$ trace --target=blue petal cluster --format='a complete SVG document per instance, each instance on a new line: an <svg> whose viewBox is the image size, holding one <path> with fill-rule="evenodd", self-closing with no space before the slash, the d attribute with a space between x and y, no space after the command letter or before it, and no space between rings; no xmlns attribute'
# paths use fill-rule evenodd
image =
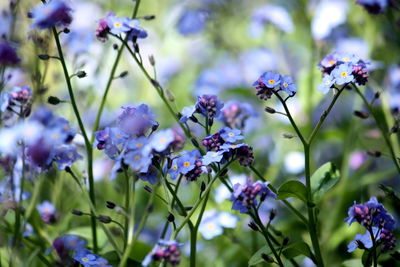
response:
<svg viewBox="0 0 400 267"><path fill-rule="evenodd" d="M252 84L256 89L256 93L259 98L263 100L266 100L270 98L274 92L276 93L282 90L287 93L289 97L293 97L296 93L297 89L290 76L283 76L278 73L270 72L265 72L258 78L259 79Z"/></svg>
<svg viewBox="0 0 400 267"><path fill-rule="evenodd" d="M32 27L34 28L45 29L57 26L65 26L69 25L72 21L71 11L73 10L70 7L65 1L61 0L53 0L41 5L37 6L31 11L30 16L33 20Z"/></svg>

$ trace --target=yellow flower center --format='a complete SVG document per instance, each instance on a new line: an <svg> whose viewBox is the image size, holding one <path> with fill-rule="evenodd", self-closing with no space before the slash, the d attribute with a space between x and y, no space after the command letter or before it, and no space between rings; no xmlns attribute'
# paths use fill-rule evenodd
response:
<svg viewBox="0 0 400 267"><path fill-rule="evenodd" d="M342 72L341 75L343 77L347 77L347 72Z"/></svg>
<svg viewBox="0 0 400 267"><path fill-rule="evenodd" d="M284 87L288 87L288 83L284 82L283 85Z"/></svg>
<svg viewBox="0 0 400 267"><path fill-rule="evenodd" d="M114 22L114 27L118 28L122 26L122 24L117 22L115 24Z"/></svg>
<svg viewBox="0 0 400 267"><path fill-rule="evenodd" d="M141 156L140 155L136 155L134 158L136 159L134 160L140 160L141 158Z"/></svg>
<svg viewBox="0 0 400 267"><path fill-rule="evenodd" d="M331 82L328 80L325 82L325 85L330 85Z"/></svg>
<svg viewBox="0 0 400 267"><path fill-rule="evenodd" d="M171 168L175 171L179 168L177 167L179 166L175 165Z"/></svg>
<svg viewBox="0 0 400 267"><path fill-rule="evenodd" d="M137 142L136 147L142 147L144 145L142 143L138 143Z"/></svg>
<svg viewBox="0 0 400 267"><path fill-rule="evenodd" d="M342 61L345 62L349 62L350 60L350 58L346 57L342 58Z"/></svg>
<svg viewBox="0 0 400 267"><path fill-rule="evenodd" d="M90 260L86 257L84 257L80 259L84 262L88 262Z"/></svg>
<svg viewBox="0 0 400 267"><path fill-rule="evenodd" d="M186 167L189 167L190 166L190 162L187 161L182 164Z"/></svg>
<svg viewBox="0 0 400 267"><path fill-rule="evenodd" d="M215 225L211 223L209 223L208 225L207 223L207 228L210 230L214 230L215 229Z"/></svg>
<svg viewBox="0 0 400 267"><path fill-rule="evenodd" d="M160 138L159 142L162 144L166 142L166 138L165 137L161 137L163 138Z"/></svg>
<svg viewBox="0 0 400 267"><path fill-rule="evenodd" d="M275 81L271 79L272 80L268 80L268 83L271 84L271 85L275 83Z"/></svg>
<svg viewBox="0 0 400 267"><path fill-rule="evenodd" d="M213 157L219 156L218 155L218 153L215 152L210 155Z"/></svg>
<svg viewBox="0 0 400 267"><path fill-rule="evenodd" d="M227 134L229 135L227 136L233 137L235 134L231 132Z"/></svg>
<svg viewBox="0 0 400 267"><path fill-rule="evenodd" d="M230 145L231 148L236 148L238 146L236 145Z"/></svg>
<svg viewBox="0 0 400 267"><path fill-rule="evenodd" d="M334 65L336 63L334 62L336 61L332 60L327 63L330 65Z"/></svg>

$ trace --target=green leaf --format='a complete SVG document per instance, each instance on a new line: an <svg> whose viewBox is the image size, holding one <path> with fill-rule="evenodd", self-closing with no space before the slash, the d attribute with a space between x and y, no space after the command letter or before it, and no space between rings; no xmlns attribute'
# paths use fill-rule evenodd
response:
<svg viewBox="0 0 400 267"><path fill-rule="evenodd" d="M262 247L255 253L253 255L249 260L248 264L249 266L253 266L261 263L265 263L261 255L263 254L267 254L268 255L272 254L272 252L269 247L268 245L265 245Z"/></svg>
<svg viewBox="0 0 400 267"><path fill-rule="evenodd" d="M301 242L297 242L292 244L285 248L282 252L285 257L289 259L293 258L300 255L303 255L309 258L315 262L315 258L308 245L308 244L302 241Z"/></svg>
<svg viewBox="0 0 400 267"><path fill-rule="evenodd" d="M315 200L317 200L317 201L322 198L325 193L335 185L339 181L340 173L339 171L333 163L329 162L323 165L315 171L313 175L311 177L311 190Z"/></svg>
<svg viewBox="0 0 400 267"><path fill-rule="evenodd" d="M281 199L286 199L290 197L296 197L303 201L307 204L307 190L304 184L298 181L294 180L289 180L291 181L288 181L282 185L281 186L278 191L277 198L278 199L283 200Z"/></svg>
<svg viewBox="0 0 400 267"><path fill-rule="evenodd" d="M362 263L364 267L368 267L372 266L372 258L373 258L371 253L369 253L371 252L366 250L363 254L362 257Z"/></svg>

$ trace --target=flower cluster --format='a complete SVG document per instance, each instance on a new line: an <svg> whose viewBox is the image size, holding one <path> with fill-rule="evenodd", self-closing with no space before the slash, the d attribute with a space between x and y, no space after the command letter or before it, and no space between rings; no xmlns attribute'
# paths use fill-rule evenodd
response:
<svg viewBox="0 0 400 267"><path fill-rule="evenodd" d="M234 101L229 101L226 103L221 111L221 114L220 118L225 125L231 128L244 129L246 125L246 123L249 118L257 115L256 111L254 109L251 104L237 101L232 100Z"/></svg>
<svg viewBox="0 0 400 267"><path fill-rule="evenodd" d="M6 41L2 41L1 43L0 41L0 64L6 66L14 66L18 64L21 61L17 54L16 49Z"/></svg>
<svg viewBox="0 0 400 267"><path fill-rule="evenodd" d="M153 249L145 258L142 263L143 266L147 266L153 261L159 261L164 260L165 263L169 263L173 266L179 265L180 261L180 252L179 247L183 245L179 243L174 240L167 241L165 240L159 240L157 244Z"/></svg>
<svg viewBox="0 0 400 267"><path fill-rule="evenodd" d="M368 80L369 75L367 69L367 63L354 55L346 54L342 54L332 53L325 56L319 64L320 69L324 76L322 83L318 86L318 90L326 94L330 89L336 85L334 84L344 86L350 83L355 83L359 85L365 85Z"/></svg>
<svg viewBox="0 0 400 267"><path fill-rule="evenodd" d="M203 146L207 149L207 153L203 156L202 160L204 165L208 165L212 163L224 163L230 159L238 159L239 163L243 166L248 166L252 164L254 160L253 151L251 147L244 143L236 143L236 142L245 138L241 135L241 131L237 129L232 129L228 127L224 127L218 132L203 139L202 142Z"/></svg>
<svg viewBox="0 0 400 267"><path fill-rule="evenodd" d="M265 72L260 76L258 80L253 83L253 85L256 89L256 95L262 100L266 100L270 98L274 92L277 93L280 91L286 92L289 96L289 97L293 97L296 93L296 86L293 81L291 77L287 76L283 76L277 73L269 72Z"/></svg>
<svg viewBox="0 0 400 267"><path fill-rule="evenodd" d="M239 183L235 184L233 188L233 192L231 198L232 203L233 201L232 209L240 211L240 213L247 213L252 207L256 207L259 203L263 202L267 197L276 198L276 194L274 193L267 187L269 183L267 182L264 183L260 181L258 181L252 184L251 181L248 180L246 184L243 185Z"/></svg>
<svg viewBox="0 0 400 267"><path fill-rule="evenodd" d="M55 207L52 203L48 201L45 201L38 205L37 204L37 208L41 217L43 222L47 224L50 224L56 222L58 215L56 212L56 208Z"/></svg>
<svg viewBox="0 0 400 267"><path fill-rule="evenodd" d="M43 29L51 28L57 26L65 26L69 25L72 21L71 11L73 10L70 7L65 1L61 0L53 0L41 5L36 7L29 13L29 17L33 19L32 28L36 28Z"/></svg>
<svg viewBox="0 0 400 267"><path fill-rule="evenodd" d="M128 35L128 40L136 42L137 38L147 38L147 32L139 26L140 22L138 19L132 19L125 17L118 17L114 15L111 11L106 17L99 20L99 24L96 30L96 36L98 40L103 42L108 39L108 34L118 35L124 33Z"/></svg>
<svg viewBox="0 0 400 267"><path fill-rule="evenodd" d="M31 110L31 104L33 97L31 88L27 86L21 87L14 87L10 92L6 92L2 94L0 106L1 114L2 119L8 124L12 123L21 117L25 117L29 115Z"/></svg>
<svg viewBox="0 0 400 267"><path fill-rule="evenodd" d="M190 151L183 151L180 156L176 157L170 161L170 167L168 170L169 176L170 174L171 179L175 179L180 174L185 176L188 181L195 181L204 171L202 166L203 164L202 160L200 159L201 155L198 150L194 150Z"/></svg>
<svg viewBox="0 0 400 267"><path fill-rule="evenodd" d="M376 240L377 246L382 245L384 251L392 250L395 246L395 241L394 236L391 231L393 231L395 227L395 220L387 211L382 204L378 202L376 198L372 197L369 201L363 204L355 204L349 208L348 216L345 220L350 226L353 222L357 222L361 225L366 228L367 232L363 235L356 235L355 240L350 243L348 247L348 251L351 252L357 248L371 248L373 244L372 240Z"/></svg>
<svg viewBox="0 0 400 267"><path fill-rule="evenodd" d="M194 106L186 107L182 110L182 117L180 118L180 122L185 123L190 119L195 122L199 120L194 116L196 113L208 118L209 125L212 125L214 118L220 117L221 111L222 107L223 109L224 104L214 95L203 95L198 97L196 104Z"/></svg>
<svg viewBox="0 0 400 267"><path fill-rule="evenodd" d="M173 130L169 129L158 131L152 134L158 128L158 124L154 119L154 115L147 105L142 104L137 107L124 107L122 113L118 118L117 123L117 127L107 127L95 133L96 140L94 144L99 150L104 150L107 155L116 162L113 169L112 177L115 177L116 172L121 171L126 166L139 175L142 180L146 180L153 184L156 182L156 172L152 165L158 166L161 159L169 154L174 144L181 142L180 134L175 134Z"/></svg>

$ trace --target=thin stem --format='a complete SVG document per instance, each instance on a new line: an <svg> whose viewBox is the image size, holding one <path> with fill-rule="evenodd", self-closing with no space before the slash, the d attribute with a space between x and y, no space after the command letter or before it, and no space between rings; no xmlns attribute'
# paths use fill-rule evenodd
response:
<svg viewBox="0 0 400 267"><path fill-rule="evenodd" d="M369 227L368 230L370 234L373 244L372 252L373 254L373 261L374 267L377 267L378 265L377 251L375 250L377 249L376 244L376 239L373 232L372 227Z"/></svg>
<svg viewBox="0 0 400 267"><path fill-rule="evenodd" d="M286 200L280 200L297 216L298 216L301 221L307 226L308 226L308 221L306 217L302 215L300 211L299 211L294 207ZM255 167L251 165L249 168L250 168L257 177L263 181L267 181L266 180L256 168L255 170ZM269 189L275 193L277 193L277 189L271 184L269 183L268 185Z"/></svg>
<svg viewBox="0 0 400 267"><path fill-rule="evenodd" d="M124 46L121 46L118 51L117 55L111 70L103 95L97 114L92 133L91 140L93 143L94 139L94 133L98 130L102 113L107 99L108 93L111 87L112 82L113 82L116 70L121 58L123 50L124 50ZM131 17L132 19L136 18L141 0L136 0L133 13Z"/></svg>
<svg viewBox="0 0 400 267"><path fill-rule="evenodd" d="M386 144L389 149L391 157L397 169L398 173L400 173L400 164L395 154L395 152L392 143L388 134L387 135L388 132L380 122L379 124L379 119L374 111L372 106L371 105L367 100L358 87L353 83L352 82L353 87L356 91L358 95L359 95L366 106L368 110L372 115L375 121L375 122L380 130Z"/></svg>
<svg viewBox="0 0 400 267"><path fill-rule="evenodd" d="M323 113L320 118L317 124L313 130L307 142L309 144L313 143L312 142L328 115L331 110L342 92L346 86L346 85L339 89L338 90L338 91L334 96L329 106L328 107Z"/></svg>
<svg viewBox="0 0 400 267"><path fill-rule="evenodd" d="M129 210L130 200L130 183L129 176L126 169L124 167L124 175L126 191L125 194L125 211L127 211ZM128 235L129 222L130 216L125 216L124 229L124 249L125 249L127 245Z"/></svg>
<svg viewBox="0 0 400 267"><path fill-rule="evenodd" d="M89 193L91 201L94 207L96 206L95 199L94 183L93 170L93 153L91 144L86 133L85 128L80 115L75 99L67 67L65 61L59 38L55 26L52 29L58 52L60 60L63 70L70 98L74 113L78 122L79 127L81 132L84 139L87 155L88 176L89 184ZM94 253L98 253L97 235L96 228L96 219L93 215L91 218L91 227L92 231L93 247Z"/></svg>

